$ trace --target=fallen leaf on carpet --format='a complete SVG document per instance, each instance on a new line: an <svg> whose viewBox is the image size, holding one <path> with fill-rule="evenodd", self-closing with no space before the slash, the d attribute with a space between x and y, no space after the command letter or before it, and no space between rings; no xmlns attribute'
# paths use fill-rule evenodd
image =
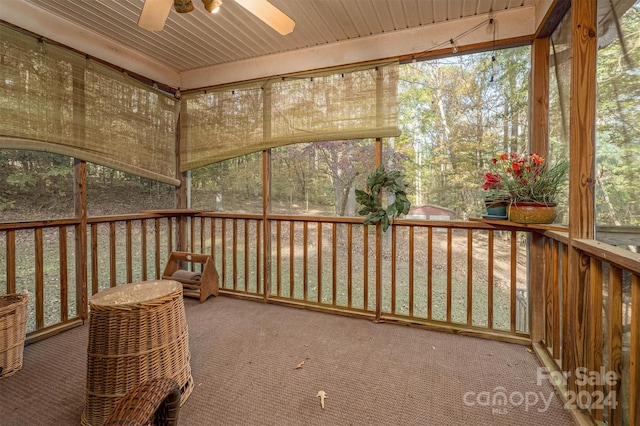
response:
<svg viewBox="0 0 640 426"><path fill-rule="evenodd" d="M321 390L317 393L316 397L320 397L321 408L324 409L325 409L325 399L327 398L326 393L322 390Z"/></svg>
<svg viewBox="0 0 640 426"><path fill-rule="evenodd" d="M296 365L294 369L298 369L302 368L302 367L305 363L305 361L302 361L300 362Z"/></svg>

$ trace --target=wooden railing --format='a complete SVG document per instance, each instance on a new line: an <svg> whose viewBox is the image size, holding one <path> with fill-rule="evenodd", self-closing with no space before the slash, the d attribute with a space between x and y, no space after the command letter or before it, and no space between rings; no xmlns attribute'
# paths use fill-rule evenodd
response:
<svg viewBox="0 0 640 426"><path fill-rule="evenodd" d="M480 222L397 220L385 236L374 227L364 227L361 218L349 218L267 215L269 239L264 241L264 216L206 212L191 219L189 250L212 253L220 278L221 293L251 298L259 298L273 302L388 321L408 323L524 343L528 341L527 305L518 299L518 291L526 295L525 253L522 247L523 233L512 230L500 231Z"/></svg>
<svg viewBox="0 0 640 426"><path fill-rule="evenodd" d="M570 242L566 234L546 231L544 235L544 337L540 343L535 343L534 347L551 371L568 407L577 408L590 420L605 421L610 425L637 424L640 420L640 258L637 254L593 240L575 239ZM588 308L581 311L590 312L584 336L575 336L568 332L567 303L567 277L568 251L570 243L588 264L589 274ZM562 351L569 345L576 345L580 340L588 356L586 365L571 366Z"/></svg>
<svg viewBox="0 0 640 426"><path fill-rule="evenodd" d="M6 272L0 275L0 290L7 293L25 293L29 295L28 309L29 313L27 342L37 340L81 324L86 317L88 297L107 287L134 281L159 278L168 254L176 244L175 231L177 222L182 216L161 216L153 214L136 214L130 215L88 218L86 232L80 219L62 219L47 221L0 223L0 269ZM87 250L83 253L78 251L77 240L83 232L87 233ZM76 266L81 263L88 265L88 276L84 276Z"/></svg>
<svg viewBox="0 0 640 426"><path fill-rule="evenodd" d="M500 231L480 222L438 222L418 220L397 220L386 236L375 227L364 227L360 218L313 217L267 215L269 239L264 238L265 228L263 215L211 213L189 214L150 212L143 214L87 218L86 223L86 253L77 253L66 228L76 232L81 223L78 219L0 224L0 245L5 240L6 292L27 292L31 295L29 337L33 340L76 324L86 317L86 302L90 296L105 288L128 282L159 278L170 251L179 250L212 254L219 273L221 291L227 294L387 321L408 323L524 343L528 342L527 305L517 295L526 293L525 264L521 233L513 230ZM86 263L87 277L76 276L75 262ZM51 266L52 259L57 259L57 265ZM26 258L24 252L34 253Z"/></svg>
<svg viewBox="0 0 640 426"><path fill-rule="evenodd" d="M211 254L220 276L220 293L382 321L396 322L508 341L533 344L536 353L553 372L568 372L569 364L563 355L566 348L578 343L577 337L567 332L568 251L577 249L589 268L589 307L582 312L602 312L591 317L583 339L588 359L582 367L588 372L612 372L617 380L559 384L568 400L596 420L604 419L611 424L637 423L640 409L640 262L637 254L591 240L569 240L567 233L495 223L397 219L385 235L378 227L363 226L361 218L348 218L191 212L187 213L153 212L131 215L87 218L85 229L79 219L0 224L0 265L6 272L0 275L0 287L8 293L27 292L30 296L29 342L80 324L86 318L87 298L104 288L134 281L160 278L170 251L177 250ZM527 258L526 237L532 235L532 255ZM87 265L86 277L77 274L79 261ZM526 281L526 262L533 271L531 284ZM78 244L84 232L86 245ZM532 278L542 276L541 284Z"/></svg>

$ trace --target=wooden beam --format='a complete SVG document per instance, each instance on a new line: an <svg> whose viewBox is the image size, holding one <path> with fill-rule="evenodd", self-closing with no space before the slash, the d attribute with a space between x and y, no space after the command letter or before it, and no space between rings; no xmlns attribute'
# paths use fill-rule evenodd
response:
<svg viewBox="0 0 640 426"><path fill-rule="evenodd" d="M74 158L74 209L75 217L80 219L80 223L75 226L75 269L76 291L76 308L79 317L84 320L88 318L87 274L87 237L86 233L87 229L86 216L86 162Z"/></svg>
<svg viewBox="0 0 640 426"><path fill-rule="evenodd" d="M263 227L263 291L264 301L267 301L271 291L271 274L272 262L271 264L272 254L271 237L272 229L271 222L267 216L270 212L271 208L271 149L263 151L263 167L262 171L263 177L263 217L262 221Z"/></svg>
<svg viewBox="0 0 640 426"><path fill-rule="evenodd" d="M560 23L571 6L571 0L555 0L554 4L549 8L546 15L536 33L536 37L541 38L549 37Z"/></svg>
<svg viewBox="0 0 640 426"><path fill-rule="evenodd" d="M538 153L543 156L548 156L549 146L549 121L548 117L549 109L549 54L550 44L549 37L534 40L531 53L532 62L531 67L530 96L532 100L530 115L530 151ZM549 260L544 258L544 239L539 233L528 233L529 260L527 285L530 298L530 334L532 343L538 343L543 340L545 333L545 284L552 285L548 277L540 271L549 271L547 267L539 267Z"/></svg>
<svg viewBox="0 0 640 426"><path fill-rule="evenodd" d="M176 161L176 178L180 181L180 185L175 189L176 203L175 207L178 209L188 209L188 177L186 172L180 172L181 150L181 125L188 119L187 102L183 99L176 129L175 153ZM176 230L177 234L177 251L188 251L187 245L188 241L187 236L187 224L188 220L186 216L182 215L177 218L178 225Z"/></svg>
<svg viewBox="0 0 640 426"><path fill-rule="evenodd" d="M266 303L271 291L271 261L272 257L271 236L272 229L270 220L268 216L271 212L271 149L263 151L262 160L263 203L262 207L263 243L263 299ZM263 109L264 113L263 120L263 133L265 137L271 137L271 83L266 83L263 92Z"/></svg>
<svg viewBox="0 0 640 426"><path fill-rule="evenodd" d="M76 292L76 310L78 317L84 320L88 317L87 274L87 219L86 202L87 198L86 177L86 162L74 158L74 217L80 221L75 226L75 270ZM73 66L73 73L73 135L76 140L81 140L85 138L85 75L83 67Z"/></svg>
<svg viewBox="0 0 640 426"><path fill-rule="evenodd" d="M597 0L572 0L572 58L570 112L570 140L569 145L570 159L569 188L569 237L570 241L568 257L567 322L568 330L565 330L563 341L563 356L567 357L567 367L571 373L578 367L588 367L588 351L593 350L589 336L590 315L595 315L590 309L590 263L589 258L571 245L571 240L580 238L593 240L595 232L595 207L594 197L596 86L597 16ZM575 381L569 380L568 385L569 390L580 391Z"/></svg>
<svg viewBox="0 0 640 426"><path fill-rule="evenodd" d="M531 150L545 156L549 154L549 89L550 39L547 37L534 40L531 53L532 60L531 71L530 91L532 100L531 104L530 131Z"/></svg>
<svg viewBox="0 0 640 426"><path fill-rule="evenodd" d="M376 255L375 262L376 260L375 271L375 297L376 303L375 307L376 311L375 316L375 321L380 321L381 316L382 304L381 294L382 290L381 288L382 274L382 231L380 222L378 222L375 229L376 233L375 249ZM382 138L376 138L375 150L376 160L376 168L382 164Z"/></svg>

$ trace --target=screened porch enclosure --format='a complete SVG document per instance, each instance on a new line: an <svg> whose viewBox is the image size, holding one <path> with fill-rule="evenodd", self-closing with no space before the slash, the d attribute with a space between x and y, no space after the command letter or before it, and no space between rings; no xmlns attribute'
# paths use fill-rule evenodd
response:
<svg viewBox="0 0 640 426"><path fill-rule="evenodd" d="M0 24L2 62L0 149L51 152L70 158L72 181L67 200L74 207L67 217L0 222L0 293L28 293L27 353L30 361L42 358L39 349L75 336L90 316L88 300L102 290L133 282L160 279L171 251L210 254L219 275L220 296L199 305L186 301L193 317L215 322L206 311L222 305L231 317L241 316L244 304L256 322L268 315L305 321L300 315L339 315L358 318L375 327L388 327L390 339L400 335L394 324L412 325L411 333L439 331L448 347L464 346L449 338L464 339L467 351L495 346L525 353L526 381L540 381L541 370L557 381L525 388L508 387L510 392L553 392L554 418L584 424L637 424L640 419L640 266L636 226L597 227L596 182L607 197L615 179L595 162L597 128L610 141L613 133L633 130L615 120L637 107L632 101L597 103L596 88L600 27L604 27L603 5L590 1L525 2L531 7L547 5L531 34L512 35L513 21L505 19L502 38L483 30L482 39L465 39L465 33L452 35L450 44L394 54L320 68L203 85L210 70L183 70L178 84L158 82L151 75L137 74L5 19ZM529 225L476 218L469 207L461 220L398 218L385 233L380 226L365 226L361 217L303 214L278 207L274 193L275 169L286 153L280 148L343 141L362 142L372 167L393 164L392 148L407 136L399 121L421 106L407 106L401 86L412 77L401 68L414 63L488 51L493 61L496 50L519 47L531 61L513 79L529 80L511 94L513 114L505 123L514 139L493 141L490 148L525 149L555 158L568 158L571 165L561 224ZM173 187L172 205L101 216L88 213L88 168L96 164ZM190 186L198 169L249 155L255 161L247 191L253 192L255 208L251 213L212 208L194 208ZM477 386L456 388L450 401L463 423L474 418L461 391L492 391L508 382L476 382L482 372L463 374L458 369L451 374ZM515 412L532 422L547 422L549 412L519 412L514 402L508 407L487 404L477 421L501 423ZM416 145L467 137L450 131L446 117L434 113L432 135ZM607 16L637 13L638 3L620 1ZM468 24L475 29L502 22L492 13ZM500 132L477 124L480 141L496 140ZM408 410L397 417L418 425L424 412ZM192 327L200 340L214 339L215 329ZM515 365L496 365L496 376L513 371L513 377L521 377ZM477 84L498 78L490 61ZM337 330L355 319L330 317ZM291 411L285 420L294 425L305 410ZM410 375L411 365L384 365ZM277 344L285 330L274 326L272 340ZM186 419L197 424L198 414L186 408ZM457 365L475 362L452 353ZM251 331L229 340L257 338ZM622 41L614 54L624 57L626 47ZM229 401L228 422L238 408ZM364 351L347 355L353 359L370 356ZM484 161L488 151L469 154ZM84 347L73 348L81 363ZM314 329L304 325L299 340ZM344 335L346 341L358 341L358 336ZM618 218L607 203L609 217ZM18 400L11 410L24 409ZM238 77L249 73L238 66ZM425 183L416 171L414 181ZM20 371L9 380L20 381ZM31 385L20 382L24 393Z"/></svg>

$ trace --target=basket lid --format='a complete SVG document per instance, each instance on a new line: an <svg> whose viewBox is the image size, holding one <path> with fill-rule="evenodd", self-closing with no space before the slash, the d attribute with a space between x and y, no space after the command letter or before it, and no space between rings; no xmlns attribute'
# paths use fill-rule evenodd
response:
<svg viewBox="0 0 640 426"><path fill-rule="evenodd" d="M24 294L12 293L10 294L6 294L0 295L0 308L3 308L11 306L15 304L26 303L28 299L28 296Z"/></svg>
<svg viewBox="0 0 640 426"><path fill-rule="evenodd" d="M90 300L91 304L103 306L111 306L135 304L154 300L166 296L175 292L181 290L182 286L179 282L170 280L152 280L127 284L116 287L106 289L94 295Z"/></svg>

